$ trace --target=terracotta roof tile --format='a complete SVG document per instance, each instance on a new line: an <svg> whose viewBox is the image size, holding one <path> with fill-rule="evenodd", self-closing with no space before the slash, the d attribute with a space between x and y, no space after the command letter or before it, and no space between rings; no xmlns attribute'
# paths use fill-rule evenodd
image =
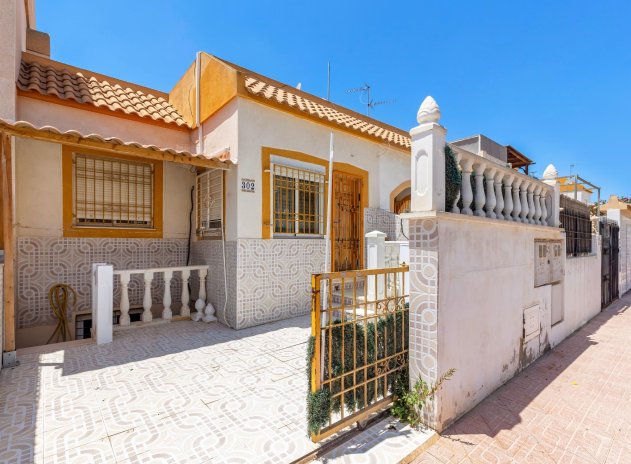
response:
<svg viewBox="0 0 631 464"><path fill-rule="evenodd" d="M173 106L165 99L144 92L108 82L86 74L35 62L29 62L22 60L17 87L24 91L34 91L44 95L51 95L66 100L72 100L78 103L91 105L138 116L181 126L187 126L186 122Z"/></svg>
<svg viewBox="0 0 631 464"><path fill-rule="evenodd" d="M245 88L253 95L277 102L313 116L338 124L347 128L359 131L381 140L407 149L411 147L410 138L390 126L380 125L378 121L364 120L350 112L344 112L342 108L326 105L326 102L322 103L309 98L302 92L293 92L289 89L278 87L275 83L267 82L258 77L245 75Z"/></svg>
<svg viewBox="0 0 631 464"><path fill-rule="evenodd" d="M74 130L63 130L56 127L48 125L42 126L37 126L27 121L18 121L14 122L2 119L0 119L0 129L28 130L44 134L50 134L69 138L74 142L85 140L95 142L101 142L113 145L133 148L137 148L170 154L176 156L197 158L209 160L214 159L228 164L229 159L229 149L212 156L204 154L199 154L192 151L176 148L146 144L128 140L124 140L114 137L108 137L94 133L87 134Z"/></svg>

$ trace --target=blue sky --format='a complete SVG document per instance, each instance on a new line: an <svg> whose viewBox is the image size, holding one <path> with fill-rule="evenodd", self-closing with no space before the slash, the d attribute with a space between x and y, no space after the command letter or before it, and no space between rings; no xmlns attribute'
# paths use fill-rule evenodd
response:
<svg viewBox="0 0 631 464"><path fill-rule="evenodd" d="M325 98L327 61L332 63L331 100L363 113L364 109L357 94L348 94L345 89L371 84L374 100L397 100L372 110L374 117L407 130L414 126L417 109L425 95L432 94L440 105L449 140L481 132L504 144L511 144L536 161L535 172L540 176L548 163L553 162L561 174L567 174L574 163L574 172L602 186L605 196L611 193L631 195L629 144L631 89L631 5L625 2L595 1L445 1L363 2L347 1L289 2L113 0L106 2L71 0L37 0L37 28L51 34L51 58L168 92L194 58L196 51L201 49L288 84L302 83L302 89Z"/></svg>

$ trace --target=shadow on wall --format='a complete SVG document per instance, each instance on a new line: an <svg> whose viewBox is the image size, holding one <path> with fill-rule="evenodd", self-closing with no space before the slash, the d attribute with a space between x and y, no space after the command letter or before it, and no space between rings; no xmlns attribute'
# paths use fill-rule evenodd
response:
<svg viewBox="0 0 631 464"><path fill-rule="evenodd" d="M588 385L580 385L572 375L594 377L599 373L587 372L582 365L573 366L571 365L591 347L598 344L594 336L606 324L626 311L631 303L631 292L626 297L615 302L549 352L543 355L524 370L494 392L442 433L442 437L457 444L468 446L476 446L486 437L495 437L503 431L511 430L518 425L532 420L540 425L542 434L548 427L543 421L543 416L553 416L559 420L571 422L571 418L558 415L561 407L570 413L574 412L582 417L586 407L592 399ZM567 381L569 388L585 387L568 395L557 389L545 391L554 381L564 375L568 376ZM530 412L527 419L522 419L522 412L530 406L536 409L536 418ZM591 363L590 368L605 370L602 363ZM550 437L557 440L561 437Z"/></svg>

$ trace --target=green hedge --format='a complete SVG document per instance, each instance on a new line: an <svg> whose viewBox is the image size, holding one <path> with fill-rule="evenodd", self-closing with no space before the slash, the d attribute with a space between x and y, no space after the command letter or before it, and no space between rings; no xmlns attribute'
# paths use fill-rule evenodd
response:
<svg viewBox="0 0 631 464"><path fill-rule="evenodd" d="M332 328L329 341L329 331L325 330L322 344L323 362L323 379L340 376L340 378L315 392L311 392L311 364L315 339L310 339L307 360L307 370L309 390L307 397L307 419L309 432L315 434L328 424L328 419L331 412L340 412L342 396L333 397L342 390L342 383L345 389L364 382L364 377L368 380L376 378L376 370L374 366L355 372L355 380L353 374L342 375L346 372L352 372L354 368L353 351L353 342L355 338L355 366L361 367L408 348L409 336L409 324L406 311L405 322L401 311L378 319L376 326L374 322L349 322L342 326ZM374 382L369 382L367 386L348 391L343 396L346 416L358 411L375 402L375 392L378 399L394 392L398 370ZM387 363L386 370L394 369L396 365L394 358ZM404 369L407 373L407 353L405 353ZM332 346L329 372L329 342ZM336 320L333 324L338 324L342 321ZM342 351L342 337L344 341L344 348ZM396 347L394 334L396 329ZM405 334L405 343L403 343L403 334Z"/></svg>

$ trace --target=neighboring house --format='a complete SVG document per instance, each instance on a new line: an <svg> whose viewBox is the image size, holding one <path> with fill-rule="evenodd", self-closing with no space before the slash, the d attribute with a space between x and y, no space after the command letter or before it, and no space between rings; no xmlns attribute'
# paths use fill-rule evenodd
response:
<svg viewBox="0 0 631 464"><path fill-rule="evenodd" d="M218 310L218 318L236 329L306 313L310 308L310 273L324 271L326 201L330 132L334 133L332 264L334 271L364 267L364 233L378 228L394 238L396 228L393 204L409 195L410 141L406 132L201 52L169 94L51 60L48 36L35 30L35 1L11 0L3 11L0 36L0 128L5 165L3 199L5 266L5 352L23 346L45 343L57 322L49 306L48 291L56 283L68 283L79 293L75 312L90 312L90 279L92 263L107 262L120 269L209 264L208 297ZM132 306L142 303L142 281L130 282ZM154 303L161 301L160 279L154 280ZM224 257L227 275L224 282Z"/></svg>

